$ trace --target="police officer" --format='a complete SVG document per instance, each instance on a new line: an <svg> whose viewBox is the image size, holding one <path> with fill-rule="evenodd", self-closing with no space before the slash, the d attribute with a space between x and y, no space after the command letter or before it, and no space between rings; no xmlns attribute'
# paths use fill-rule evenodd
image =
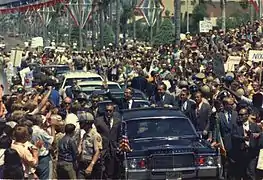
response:
<svg viewBox="0 0 263 180"><path fill-rule="evenodd" d="M88 99L86 94L84 93L80 93L77 97L77 101L78 101L81 107L81 109L79 110L84 111L88 111L89 109L89 107L87 103Z"/></svg>
<svg viewBox="0 0 263 180"><path fill-rule="evenodd" d="M102 147L102 139L100 135L97 131L93 126L94 120L94 118L92 114L87 112L79 112L78 115L80 126L80 128L84 130L85 132L84 136L80 139L79 148L78 146L79 154L79 165L78 178L81 179L100 179L101 177L101 166L99 162L99 159Z"/></svg>

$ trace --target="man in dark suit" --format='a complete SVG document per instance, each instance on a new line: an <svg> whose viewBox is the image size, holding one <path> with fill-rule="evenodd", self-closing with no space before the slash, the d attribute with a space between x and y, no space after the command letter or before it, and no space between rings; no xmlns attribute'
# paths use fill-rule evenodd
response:
<svg viewBox="0 0 263 180"><path fill-rule="evenodd" d="M159 86L158 84L157 93L152 97L151 102L151 103L156 105L157 106L161 107L165 105L174 106L176 105L175 101L174 96L170 95L167 91L167 87L166 84L162 83Z"/></svg>
<svg viewBox="0 0 263 180"><path fill-rule="evenodd" d="M257 157L259 153L258 138L259 140L260 134L260 129L257 124L250 122L248 119L249 114L247 109L245 108L240 109L240 110L238 114L239 118L238 123L233 126L232 137L233 151L235 156L236 162L236 170L237 170L235 174L238 179L244 178L242 179L255 180L256 178L256 171Z"/></svg>
<svg viewBox="0 0 263 180"><path fill-rule="evenodd" d="M119 178L120 166L121 163L118 157L118 152L117 148L119 147L119 142L121 138L121 121L119 117L114 114L114 108L113 104L108 104L106 107L105 115L103 116L97 117L95 120L95 125L99 134L102 136L102 142L103 147L102 154L104 161L105 168L104 179L117 179Z"/></svg>
<svg viewBox="0 0 263 180"><path fill-rule="evenodd" d="M110 100L115 104L118 105L118 106L120 110L125 109L139 108L140 107L139 104L134 103L133 97L134 91L133 89L129 87L125 89L124 94L124 98L120 98L120 99L113 97L111 93L107 87L107 85L104 85L104 87L106 90L106 95L109 99Z"/></svg>
<svg viewBox="0 0 263 180"><path fill-rule="evenodd" d="M144 74L142 70L141 69L138 73L138 76L133 78L131 82L131 86L133 89L137 89L143 92L144 93L146 93L147 84L148 82L146 78L145 79Z"/></svg>
<svg viewBox="0 0 263 180"><path fill-rule="evenodd" d="M224 165L227 164L229 164L228 165L225 170L227 171L228 179L231 179L234 175L234 165L235 167L234 154L232 148L232 137L231 139L232 133L232 128L234 124L236 124L238 116L237 112L234 110L233 109L234 102L233 98L227 97L223 99L223 102L224 110L218 113L218 123L220 134L222 139L222 143L221 145L222 147L226 152L227 157L224 159L222 159Z"/></svg>
<svg viewBox="0 0 263 180"><path fill-rule="evenodd" d="M184 114L191 120L194 125L196 125L195 122L195 111L196 105L195 101L194 101L189 98L190 94L189 90L188 90L185 88L184 90L183 88L180 94L179 107Z"/></svg>
<svg viewBox="0 0 263 180"><path fill-rule="evenodd" d="M208 103L204 102L202 93L201 92L197 92L195 95L196 108L195 113L196 120L195 121L196 126L196 130L202 132L202 134L204 138L208 138L208 133L210 124L210 120L211 112L212 112L211 107Z"/></svg>

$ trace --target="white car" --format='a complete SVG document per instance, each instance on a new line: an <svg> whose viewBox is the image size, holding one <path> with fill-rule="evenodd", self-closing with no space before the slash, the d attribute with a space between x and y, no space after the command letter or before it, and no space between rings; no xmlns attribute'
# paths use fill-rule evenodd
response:
<svg viewBox="0 0 263 180"><path fill-rule="evenodd" d="M84 81L88 82L89 81L101 81L101 83L104 79L99 75L95 73L80 71L74 71L76 72L71 72L64 74L63 75L61 81L62 83L59 89L60 94L62 95L66 88L71 86L73 85L73 81L81 82Z"/></svg>
<svg viewBox="0 0 263 180"><path fill-rule="evenodd" d="M81 81L83 82L79 82L77 85L81 88L82 91L86 91L101 90L103 82L101 81ZM121 87L118 83L110 81L107 82L108 86L108 87L110 90L115 89L121 89Z"/></svg>

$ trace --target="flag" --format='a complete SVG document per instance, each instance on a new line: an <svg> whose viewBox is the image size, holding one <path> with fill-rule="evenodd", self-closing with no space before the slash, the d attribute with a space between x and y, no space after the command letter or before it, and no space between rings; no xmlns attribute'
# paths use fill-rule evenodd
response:
<svg viewBox="0 0 263 180"><path fill-rule="evenodd" d="M254 7L256 12L259 12L259 0L250 0L250 2Z"/></svg>

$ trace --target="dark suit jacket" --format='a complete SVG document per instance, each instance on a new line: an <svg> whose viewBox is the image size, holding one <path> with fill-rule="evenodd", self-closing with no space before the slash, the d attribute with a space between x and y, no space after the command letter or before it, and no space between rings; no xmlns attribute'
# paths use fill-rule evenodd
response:
<svg viewBox="0 0 263 180"><path fill-rule="evenodd" d="M232 142L231 138L233 125L235 125L237 121L238 115L236 111L232 111L231 116L231 118L230 122L227 122L226 116L224 111L218 113L218 118L219 128L224 145L225 149L228 151L232 149Z"/></svg>
<svg viewBox="0 0 263 180"><path fill-rule="evenodd" d="M249 149L249 152L252 157L253 157L257 156L259 152L258 139L253 138L252 134L250 135L249 140L249 147L247 147L247 145L245 142L244 136L244 132L243 123L240 123L233 125L232 135L232 139L233 151L235 151L236 156L237 155L242 153L245 149ZM258 125L254 123L249 122L249 129L251 132L252 133L260 133L261 131Z"/></svg>
<svg viewBox="0 0 263 180"><path fill-rule="evenodd" d="M104 117L106 116L100 116L95 119L95 123L94 123L97 129L97 132L101 135L102 139L103 149L104 150L112 155L113 155L116 153L117 149L119 146L119 142L122 136L121 135L121 121L119 117L118 116L114 116L113 119L113 125L111 129L109 127L106 122L107 122L107 119Z"/></svg>
<svg viewBox="0 0 263 180"><path fill-rule="evenodd" d="M196 126L195 117L195 113L196 105L195 101L189 99L187 100L186 101L186 108L182 107L183 105L184 107L184 102L180 101L179 102L179 107L181 111L182 109L182 111L192 122L194 126Z"/></svg>
<svg viewBox="0 0 263 180"><path fill-rule="evenodd" d="M201 106L201 107L198 114L196 114L196 127L197 131L205 131L203 130L209 131L210 121L211 111L212 113L211 106L209 104L205 103L204 102Z"/></svg>
<svg viewBox="0 0 263 180"><path fill-rule="evenodd" d="M114 98L110 92L109 90L109 92L105 94L108 96L109 100L111 100L114 104L118 105L118 106L120 110L124 109L128 109L129 107L129 102L124 98L119 98L121 99ZM132 105L131 109L132 108L138 108L140 107L139 104L135 104L133 99L132 102L133 100Z"/></svg>
<svg viewBox="0 0 263 180"><path fill-rule="evenodd" d="M164 98L164 99L157 94L155 94L155 96L151 99L151 103L161 107L165 105L170 105L174 106L176 105L174 96L171 95L167 93L165 93Z"/></svg>
<svg viewBox="0 0 263 180"><path fill-rule="evenodd" d="M147 82L146 78L142 77L138 76L140 77L134 77L131 82L131 86L133 89L137 89L143 92L144 94L146 91L148 80Z"/></svg>

